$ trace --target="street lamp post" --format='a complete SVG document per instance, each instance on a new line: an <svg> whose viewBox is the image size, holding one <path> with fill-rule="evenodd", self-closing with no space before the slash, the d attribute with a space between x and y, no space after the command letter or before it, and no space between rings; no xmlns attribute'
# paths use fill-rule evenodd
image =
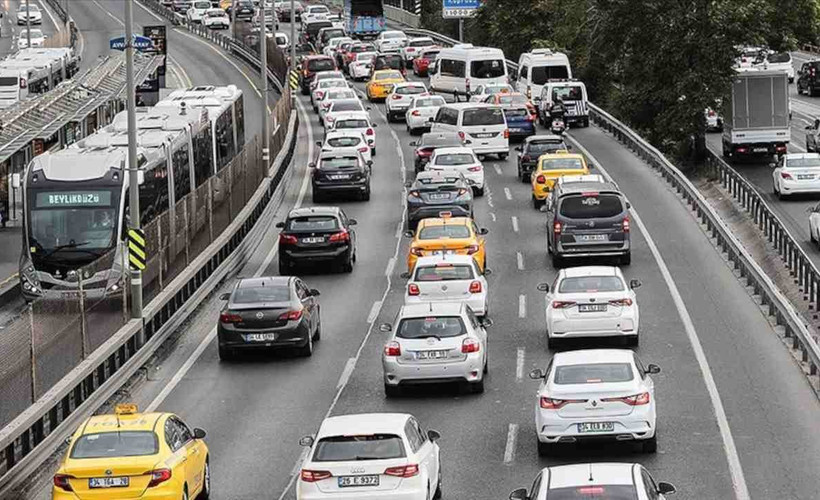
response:
<svg viewBox="0 0 820 500"><path fill-rule="evenodd" d="M140 229L140 217L138 175L136 124L136 105L134 69L133 64L134 57L132 0L125 0L125 6L126 79L127 113L128 148L129 194L130 228L135 229ZM131 269L131 293L132 301L131 318L141 318L143 305L141 271L137 269Z"/></svg>
<svg viewBox="0 0 820 500"><path fill-rule="evenodd" d="M25 0L26 14L26 32L27 44L27 48L31 48L31 35L30 30L31 26L30 19L29 0Z"/></svg>
<svg viewBox="0 0 820 500"><path fill-rule="evenodd" d="M260 22L260 58L263 104L263 142L262 157L265 170L263 175L267 176L269 171L270 145L270 133L269 129L270 121L270 115L268 111L268 89L267 66L267 42L266 13L264 5L264 0L260 4L261 11Z"/></svg>
<svg viewBox="0 0 820 500"><path fill-rule="evenodd" d="M290 70L293 71L296 66L296 55L295 16L296 15L295 8L295 0L290 0L290 20L291 24L290 29L291 58L290 65Z"/></svg>

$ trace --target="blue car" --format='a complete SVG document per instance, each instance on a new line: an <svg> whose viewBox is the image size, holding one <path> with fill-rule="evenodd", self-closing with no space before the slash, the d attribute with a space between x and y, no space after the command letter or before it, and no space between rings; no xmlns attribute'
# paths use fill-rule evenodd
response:
<svg viewBox="0 0 820 500"><path fill-rule="evenodd" d="M526 107L516 107L506 108L503 110L506 118L510 139L516 138L523 139L530 136L535 135L536 131L534 118Z"/></svg>

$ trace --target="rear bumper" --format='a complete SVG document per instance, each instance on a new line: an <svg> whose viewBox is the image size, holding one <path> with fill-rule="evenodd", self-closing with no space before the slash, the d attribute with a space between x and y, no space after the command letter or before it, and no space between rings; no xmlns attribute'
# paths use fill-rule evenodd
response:
<svg viewBox="0 0 820 500"><path fill-rule="evenodd" d="M297 482L296 493L297 500L325 500L330 498L334 500L364 500L368 499L377 500L425 500L427 497L427 492L425 488L406 487L403 485L397 489L385 491L362 491L363 488L351 488L358 491L342 492L337 491L327 492L322 492L313 484L305 483L300 480Z"/></svg>
<svg viewBox="0 0 820 500"><path fill-rule="evenodd" d="M595 419L573 418L563 418L553 414L549 415L546 411L538 409L536 417L536 429L538 440L543 443L556 443L563 442L568 443L586 441L625 441L650 439L656 434L655 417L649 410L643 411L634 411L629 415L609 417L600 417ZM595 422L605 422L614 422L614 431L608 432L582 433L578 432L578 423Z"/></svg>
<svg viewBox="0 0 820 500"><path fill-rule="evenodd" d="M631 247L630 239L622 242L610 242L607 244L593 244L585 245L573 244L571 247L559 242L556 246L556 253L561 257L580 257L603 256L622 256L630 253Z"/></svg>
<svg viewBox="0 0 820 500"><path fill-rule="evenodd" d="M527 124L509 126L509 136L517 138L528 137L536 133L534 123L530 122Z"/></svg>
<svg viewBox="0 0 820 500"><path fill-rule="evenodd" d="M359 192L363 192L367 190L369 186L369 182L366 178L361 180L339 183L313 183L312 188L314 192L324 192L328 193L333 192L348 192L352 191Z"/></svg>
<svg viewBox="0 0 820 500"><path fill-rule="evenodd" d="M464 303L468 305L477 316L484 316L486 312L485 302L486 298L484 294L471 294L472 296L466 299L460 299L454 298L450 299L444 298L432 298L413 296L405 296L405 305L421 304L425 304L432 301L438 304L460 304Z"/></svg>
<svg viewBox="0 0 820 500"><path fill-rule="evenodd" d="M384 383L391 386L455 382L476 382L483 379L483 353L475 353L467 356L466 360L442 363L428 364L415 363L409 364L396 362L394 358L383 357Z"/></svg>
<svg viewBox="0 0 820 500"><path fill-rule="evenodd" d="M285 327L266 329L235 331L225 330L220 323L218 327L218 342L220 347L239 350L267 349L297 347L301 347L308 343L310 333L307 325L303 320L299 324L293 327ZM271 341L246 341L244 335L252 333L274 333L277 337Z"/></svg>
<svg viewBox="0 0 820 500"><path fill-rule="evenodd" d="M314 262L334 260L340 257L349 251L350 247L348 244L337 248L322 250L303 250L297 251L291 250L287 250L282 251L280 246L280 252L282 257L293 262Z"/></svg>
<svg viewBox="0 0 820 500"><path fill-rule="evenodd" d="M634 336L638 335L638 324L631 315L627 316L622 315L617 317L595 318L586 319L576 318L550 318L547 324L547 335L551 338L562 338L615 337Z"/></svg>

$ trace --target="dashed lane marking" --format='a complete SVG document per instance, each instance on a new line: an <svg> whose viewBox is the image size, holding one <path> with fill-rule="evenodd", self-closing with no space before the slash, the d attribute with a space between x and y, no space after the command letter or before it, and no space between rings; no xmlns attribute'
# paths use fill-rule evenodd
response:
<svg viewBox="0 0 820 500"><path fill-rule="evenodd" d="M520 252L516 252L516 255L517 267L519 271L523 271L524 269L524 263L523 254Z"/></svg>
<svg viewBox="0 0 820 500"><path fill-rule="evenodd" d="M499 176L503 175L502 171L499 165L495 164L493 164L493 167L496 172Z"/></svg>
<svg viewBox="0 0 820 500"><path fill-rule="evenodd" d="M508 200L512 200L512 195L510 190L508 187L504 187L504 190L505 196L507 199Z"/></svg>
<svg viewBox="0 0 820 500"><path fill-rule="evenodd" d="M512 216L511 218L512 226L515 233L519 232L519 227L518 220L517 216Z"/></svg>
<svg viewBox="0 0 820 500"><path fill-rule="evenodd" d="M520 383L523 379L523 375L525 359L525 348L517 348L516 369L516 381Z"/></svg>
<svg viewBox="0 0 820 500"><path fill-rule="evenodd" d="M512 464L515 458L515 452L518 430L518 424L513 424L509 424L505 449L504 456L504 463L508 465Z"/></svg>
<svg viewBox="0 0 820 500"><path fill-rule="evenodd" d="M390 276L392 273L394 269L396 263L396 259L395 257L391 257L388 262L388 264L385 273L386 276Z"/></svg>
<svg viewBox="0 0 820 500"><path fill-rule="evenodd" d="M518 315L520 319L526 318L526 296L524 295L519 295L518 308Z"/></svg>
<svg viewBox="0 0 820 500"><path fill-rule="evenodd" d="M337 385L337 389L346 385L352 373L356 363L356 358L349 358L341 375L339 381Z"/></svg>

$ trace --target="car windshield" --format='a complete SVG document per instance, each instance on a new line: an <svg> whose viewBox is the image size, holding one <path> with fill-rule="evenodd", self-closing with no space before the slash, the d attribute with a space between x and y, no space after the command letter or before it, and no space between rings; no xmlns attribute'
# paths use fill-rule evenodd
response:
<svg viewBox="0 0 820 500"><path fill-rule="evenodd" d="M528 153L533 154L542 154L547 153L558 150L566 150L566 145L562 142L548 142L543 141L539 142L531 142L527 147Z"/></svg>
<svg viewBox="0 0 820 500"><path fill-rule="evenodd" d="M422 318L403 318L396 332L396 337L407 339L417 339L433 337L443 338L448 337L455 337L466 334L466 330L460 317L426 317Z"/></svg>
<svg viewBox="0 0 820 500"><path fill-rule="evenodd" d="M365 119L347 119L343 120L337 120L334 124L334 129L357 129L368 128L370 123Z"/></svg>
<svg viewBox="0 0 820 500"><path fill-rule="evenodd" d="M158 440L156 434L152 431L121 431L117 432L107 432L82 435L75 441L70 455L71 459L88 459L155 455L158 451Z"/></svg>
<svg viewBox="0 0 820 500"><path fill-rule="evenodd" d="M604 194L592 193L578 196L569 196L564 198L561 203L560 214L565 217L572 219L601 218L607 218L617 216L623 212L623 206L619 196L611 194Z"/></svg>
<svg viewBox="0 0 820 500"><path fill-rule="evenodd" d="M428 39L421 39L419 40L414 40L409 43L408 46L413 47L422 47L426 46L431 45L433 44L432 40Z"/></svg>
<svg viewBox="0 0 820 500"><path fill-rule="evenodd" d="M581 277L568 277L561 281L558 288L559 293L581 293L610 292L621 291L625 290L625 286L621 278L617 276L585 276Z"/></svg>
<svg viewBox="0 0 820 500"><path fill-rule="evenodd" d="M456 224L443 224L441 225L429 226L422 228L419 234L419 240L431 240L447 238L457 238L459 239L470 238L471 234L469 229L466 225Z"/></svg>
<svg viewBox="0 0 820 500"><path fill-rule="evenodd" d="M584 166L582 160L579 158L548 158L541 161L540 170L583 170Z"/></svg>
<svg viewBox="0 0 820 500"><path fill-rule="evenodd" d="M633 485L591 485L589 486L580 486L556 488L549 489L548 494L549 500L598 500L602 499L611 500L634 500L638 498L636 490Z"/></svg>
<svg viewBox="0 0 820 500"><path fill-rule="evenodd" d="M439 55L440 51L426 51L424 52L423 52L421 57L423 57L423 58L431 61L435 61Z"/></svg>
<svg viewBox="0 0 820 500"><path fill-rule="evenodd" d="M313 72L320 71L326 71L335 69L335 65L332 59L312 59L307 62L307 66L308 70Z"/></svg>
<svg viewBox="0 0 820 500"><path fill-rule="evenodd" d="M475 109L464 109L462 122L464 126L476 126L497 125L501 125L505 124L504 114L502 110L498 108L479 108Z"/></svg>
<svg viewBox="0 0 820 500"><path fill-rule="evenodd" d="M786 164L787 168L816 168L820 167L820 157L812 157L808 158L795 158L786 160Z"/></svg>
<svg viewBox="0 0 820 500"><path fill-rule="evenodd" d="M499 78L505 76L505 64L503 59L493 59L491 60L482 60L472 61L470 65L470 73L473 77L480 78Z"/></svg>
<svg viewBox="0 0 820 500"><path fill-rule="evenodd" d="M509 85L503 84L505 85L489 85L484 88L483 93L488 95L492 95L502 93L511 92L512 90Z"/></svg>
<svg viewBox="0 0 820 500"><path fill-rule="evenodd" d="M39 12L39 9L40 10L38 6L33 4L29 4L27 5L23 5L17 10L20 11L24 11L28 10L32 12Z"/></svg>
<svg viewBox="0 0 820 500"><path fill-rule="evenodd" d="M569 72L567 67L563 65L557 66L536 66L531 68L531 80L534 85L543 85L552 79L565 79L569 78Z"/></svg>
<svg viewBox="0 0 820 500"><path fill-rule="evenodd" d="M353 168L358 167L358 159L355 157L333 157L322 159L319 165L319 169L330 170Z"/></svg>
<svg viewBox="0 0 820 500"><path fill-rule="evenodd" d="M767 59L769 63L787 63L791 62L791 55L787 52L782 52L780 53L773 53L768 56Z"/></svg>
<svg viewBox="0 0 820 500"><path fill-rule="evenodd" d="M64 246L80 246L83 250L108 248L114 245L117 228L117 211L118 197L114 190L60 191L32 191L28 194L34 202L31 209L29 228L32 244L43 250L54 249Z"/></svg>
<svg viewBox="0 0 820 500"><path fill-rule="evenodd" d="M402 79L401 73L394 71L387 72L381 73L375 75L374 79L378 81L384 80L395 79Z"/></svg>
<svg viewBox="0 0 820 500"><path fill-rule="evenodd" d="M290 288L286 285L266 286L258 286L236 289L231 297L231 302L235 304L255 303L266 302L285 302L290 300Z"/></svg>
<svg viewBox="0 0 820 500"><path fill-rule="evenodd" d="M406 456L402 440L399 436L390 434L373 434L369 435L351 435L327 437L318 440L312 461L317 462L331 462L377 460L382 460L402 458Z"/></svg>
<svg viewBox="0 0 820 500"><path fill-rule="evenodd" d="M443 154L436 156L435 165L451 166L471 164L475 162L475 156L471 153L453 153L451 154Z"/></svg>
<svg viewBox="0 0 820 500"><path fill-rule="evenodd" d="M304 217L296 217L288 220L287 229L291 231L328 231L338 229L338 222L336 218L332 216L308 216Z"/></svg>
<svg viewBox="0 0 820 500"><path fill-rule="evenodd" d="M337 101L333 103L332 110L333 112L348 111L364 111L363 105L357 101Z"/></svg>
<svg viewBox="0 0 820 500"><path fill-rule="evenodd" d="M443 106L446 102L442 97L438 96L435 96L427 98L415 98L413 106L417 108L428 107L436 107Z"/></svg>
<svg viewBox="0 0 820 500"><path fill-rule="evenodd" d="M554 101L560 98L566 101L575 101L583 99L583 94L581 86L561 86L559 87L554 87L552 93L552 100Z"/></svg>
<svg viewBox="0 0 820 500"><path fill-rule="evenodd" d="M451 264L441 263L433 266L418 267L416 271L415 280L419 282L440 281L469 280L474 278L473 270L471 266L462 264L457 265Z"/></svg>
<svg viewBox="0 0 820 500"><path fill-rule="evenodd" d="M337 137L328 139L327 142L328 145L335 148L354 147L361 143L361 139L356 137L350 136L345 136L343 137Z"/></svg>
<svg viewBox="0 0 820 500"><path fill-rule="evenodd" d="M627 382L633 380L633 372L630 363L592 363L590 364L579 364L558 366L555 370L554 383L559 385L582 384L609 383L616 383Z"/></svg>
<svg viewBox="0 0 820 500"><path fill-rule="evenodd" d="M413 85L415 86L408 86L396 88L394 92L401 95L413 95L422 94L428 91L423 87Z"/></svg>

